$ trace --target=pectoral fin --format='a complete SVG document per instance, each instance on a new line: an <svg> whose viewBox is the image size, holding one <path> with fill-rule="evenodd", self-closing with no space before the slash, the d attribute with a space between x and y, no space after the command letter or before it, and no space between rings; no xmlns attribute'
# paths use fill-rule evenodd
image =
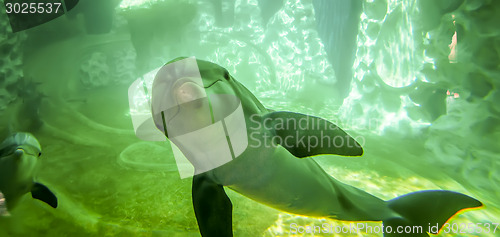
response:
<svg viewBox="0 0 500 237"><path fill-rule="evenodd" d="M228 237L233 236L232 231L232 204L230 200L227 196L222 186L217 184L204 174L200 174L193 177L192 193L193 205L200 232L203 237Z"/></svg>
<svg viewBox="0 0 500 237"><path fill-rule="evenodd" d="M49 205L54 208L57 208L58 204L58 202L57 198L47 187L42 184L38 183L34 183L33 187L31 191L32 197L35 199L41 200Z"/></svg>
<svg viewBox="0 0 500 237"><path fill-rule="evenodd" d="M266 128L271 128L272 135L281 138L272 140L277 142L295 156L301 158L323 154L333 154L347 156L360 156L364 153L361 145L339 127L332 123L324 119L318 117L306 115L298 113L280 111L267 114L263 117L263 123Z"/></svg>

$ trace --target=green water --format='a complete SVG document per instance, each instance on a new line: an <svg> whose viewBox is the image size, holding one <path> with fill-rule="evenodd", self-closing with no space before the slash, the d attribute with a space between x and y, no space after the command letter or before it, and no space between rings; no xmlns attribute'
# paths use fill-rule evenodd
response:
<svg viewBox="0 0 500 237"><path fill-rule="evenodd" d="M236 1L233 11L224 10L222 15L215 15L214 6L207 1L165 1L153 3L114 1L113 25L109 33L88 35L83 15L90 10L75 8L75 13L22 32L10 33L4 12L0 13L0 84L0 131L6 137L10 123L18 130L32 132L42 144L43 153L36 179L51 188L59 199L60 205L56 210L26 195L8 218L0 217L0 236L200 236L191 202L191 179L180 179L170 145L164 142L144 142L135 136L130 116L127 91L131 83L139 77L152 77L150 72L177 56L192 56L214 62L226 68L270 109L299 112L322 117L334 122L359 139L363 140L365 155L357 158L321 156L313 158L335 178L386 200L409 192L427 189L446 189L468 194L484 203L485 207L460 214L450 220L450 224L500 223L500 145L500 98L499 85L500 41L496 15L500 14L500 5L493 0L465 0L451 11L444 11L455 1L395 0L363 0L351 86L346 98L339 97L334 69L328 62L324 44L318 36L312 0L287 0L267 22L263 22L257 0ZM226 189L233 204L233 228L235 236L289 236L290 224L343 226L350 222L304 217L281 212ZM459 234L443 233L437 236L498 236L493 224L490 233ZM452 38L455 31L459 32L455 58L450 58ZM333 236L383 236L380 234L360 233Z"/></svg>

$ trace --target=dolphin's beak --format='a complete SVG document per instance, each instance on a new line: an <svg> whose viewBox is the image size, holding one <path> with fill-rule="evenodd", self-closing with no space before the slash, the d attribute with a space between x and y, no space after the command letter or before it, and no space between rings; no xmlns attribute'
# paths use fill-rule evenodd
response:
<svg viewBox="0 0 500 237"><path fill-rule="evenodd" d="M20 157L24 155L25 154L25 150L21 148L17 148L14 153L16 157Z"/></svg>
<svg viewBox="0 0 500 237"><path fill-rule="evenodd" d="M175 93L176 93L176 97L179 104L180 104L192 101L202 97L204 97L203 88L202 88L198 85L192 82L186 82L179 87Z"/></svg>
<svg viewBox="0 0 500 237"><path fill-rule="evenodd" d="M178 104L180 105L188 102L196 100L207 96L202 85L195 83L195 81L190 78L186 77L187 78L182 78L177 81L174 83L172 92L173 92Z"/></svg>

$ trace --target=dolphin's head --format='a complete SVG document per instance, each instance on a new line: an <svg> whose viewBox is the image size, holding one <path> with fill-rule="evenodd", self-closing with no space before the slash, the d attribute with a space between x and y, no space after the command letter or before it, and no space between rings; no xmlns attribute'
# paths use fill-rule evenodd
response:
<svg viewBox="0 0 500 237"><path fill-rule="evenodd" d="M35 137L29 133L24 133L20 132L12 135L5 139L0 145L0 163L1 165L0 170L3 174L1 175L0 186L7 189L6 192L27 192L32 184L32 177L35 170L37 161L41 153L41 146ZM11 190L13 186L17 190Z"/></svg>
<svg viewBox="0 0 500 237"><path fill-rule="evenodd" d="M172 128L184 133L196 130L205 127L226 116L236 109L241 102L244 111L249 110L256 110L257 107L262 107L256 98L241 84L234 79L226 69L216 64L209 62L192 58L181 57L173 60L164 65L158 72L155 77L152 88L152 112L154 121L157 128L164 132L168 136ZM165 127L169 127L169 132L165 131Z"/></svg>
<svg viewBox="0 0 500 237"><path fill-rule="evenodd" d="M178 104L186 103L198 98L202 97L207 94L234 94L234 87L236 87L234 80L226 69L216 64L207 61L199 60L194 61L194 59L175 66L175 75L169 74L173 76L177 76L177 78L172 78L173 83L172 92ZM167 66L188 58L184 57L179 57L167 63L164 68L168 70L173 68L167 69ZM201 78L201 83L198 79Z"/></svg>
<svg viewBox="0 0 500 237"><path fill-rule="evenodd" d="M20 132L13 134L6 138L0 145L0 157L11 155L21 156L24 155L39 157L41 154L41 147L38 141L32 134L23 132Z"/></svg>

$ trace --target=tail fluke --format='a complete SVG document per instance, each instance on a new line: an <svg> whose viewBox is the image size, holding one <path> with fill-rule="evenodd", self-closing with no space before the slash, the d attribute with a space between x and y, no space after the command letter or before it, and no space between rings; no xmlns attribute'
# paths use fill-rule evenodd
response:
<svg viewBox="0 0 500 237"><path fill-rule="evenodd" d="M388 201L388 207L400 215L400 217L396 217L384 220L385 237L394 236L429 236L427 233L437 234L448 220L459 211L464 209L481 207L483 204L479 201L466 195L456 192L440 190L430 191L421 191L407 194ZM390 229L391 233L388 233Z"/></svg>

